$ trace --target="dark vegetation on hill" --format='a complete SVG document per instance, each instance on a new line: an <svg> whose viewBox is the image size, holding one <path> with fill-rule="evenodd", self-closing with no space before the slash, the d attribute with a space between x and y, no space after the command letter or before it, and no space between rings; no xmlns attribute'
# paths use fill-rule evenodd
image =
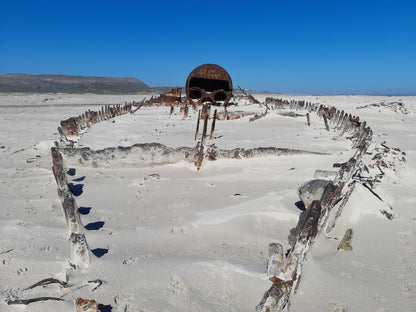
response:
<svg viewBox="0 0 416 312"><path fill-rule="evenodd" d="M58 75L39 75L17 74L5 74L0 76L0 92L25 92L44 93L48 92L77 93L117 94L136 93L146 91L153 91L150 87L140 80L135 78L107 77L90 77L80 76Z"/></svg>
<svg viewBox="0 0 416 312"><path fill-rule="evenodd" d="M20 74L6 74L0 75L0 92L44 93L82 93L105 94L126 94L147 93L158 94L168 92L174 87L170 86L150 87L137 78L119 77L95 77L81 76L59 75L32 75ZM245 90L251 93L256 94L260 94L270 93L267 91ZM233 95L242 95L243 93L238 89L233 89ZM185 87L182 85L182 94L185 95Z"/></svg>

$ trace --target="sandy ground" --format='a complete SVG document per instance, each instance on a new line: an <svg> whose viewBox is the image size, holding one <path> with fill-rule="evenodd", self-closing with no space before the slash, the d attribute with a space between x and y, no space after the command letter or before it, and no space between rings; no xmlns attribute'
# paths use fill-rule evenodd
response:
<svg viewBox="0 0 416 312"><path fill-rule="evenodd" d="M297 187L312 178L315 170L333 170L332 163L346 161L351 155L351 141L333 131L326 131L322 121L312 115L312 125L308 128L305 116L288 117L272 112L262 119L250 123L248 117L232 121L217 121L214 138L208 142L222 148L273 146L327 153L323 155L295 155L205 162L198 172L192 164L186 162L150 167L121 167L95 168L74 164L75 175L69 177L82 217L88 243L94 255L90 269L73 271L70 266L68 234L51 167L50 147L60 141L56 130L60 120L80 114L89 109L98 110L102 104L118 104L144 99L144 95L113 96L50 94L0 94L0 283L0 311L74 311L74 298L81 297L112 306L112 311L253 311L270 284L265 273L268 243L280 241L286 249L289 230L296 225L299 214ZM374 132L371 153L382 143L405 152L406 163L396 159L374 191L385 201L381 201L358 184L335 228L327 235L321 235L308 256L299 290L291 299L290 311L413 311L416 304L416 213L414 209L416 182L416 144L414 130L416 123L416 97L328 96L274 95L283 98L333 105L365 120ZM196 114L192 111L187 119L177 111L171 116L167 107L147 108L94 125L81 138L78 145L95 149L139 143L158 142L172 147L195 146ZM27 305L7 305L6 300L12 298L33 298L42 296L62 297L63 301L45 301ZM56 284L24 290L48 276L69 281L73 286L64 289ZM346 228L353 228L352 252L336 250ZM232 110L263 112L258 106L242 102ZM384 205L390 205L398 217L389 221L380 212ZM104 284L93 292L94 284L87 281L102 279ZM394 109L397 105L379 105L401 102L404 109ZM258 95L262 101L267 95Z"/></svg>

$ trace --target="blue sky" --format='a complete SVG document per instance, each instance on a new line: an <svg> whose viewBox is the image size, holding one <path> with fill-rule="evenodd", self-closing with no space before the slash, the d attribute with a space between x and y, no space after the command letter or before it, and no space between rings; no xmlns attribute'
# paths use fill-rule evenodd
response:
<svg viewBox="0 0 416 312"><path fill-rule="evenodd" d="M215 1L129 1L121 0L107 1L69 0L42 1L0 0L0 73L57 74L100 76L135 77L152 86L183 86L189 73L198 65L206 63L215 63L225 68L231 76L234 84L244 88L296 94L416 94L416 1L354 1L289 1Z"/></svg>

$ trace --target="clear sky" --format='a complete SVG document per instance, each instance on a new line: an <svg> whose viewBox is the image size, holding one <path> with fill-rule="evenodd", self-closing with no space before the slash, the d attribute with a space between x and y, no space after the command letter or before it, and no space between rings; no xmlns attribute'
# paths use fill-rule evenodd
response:
<svg viewBox="0 0 416 312"><path fill-rule="evenodd" d="M0 73L59 74L97 76L136 77L151 86L184 86L188 75L196 66L206 63L214 63L226 68L235 84L244 88L296 94L416 94L416 1L386 0L370 1L363 0L299 1L290 0L280 1L226 1L160 1L154 0L142 1L112 0L89 1L0 0Z"/></svg>

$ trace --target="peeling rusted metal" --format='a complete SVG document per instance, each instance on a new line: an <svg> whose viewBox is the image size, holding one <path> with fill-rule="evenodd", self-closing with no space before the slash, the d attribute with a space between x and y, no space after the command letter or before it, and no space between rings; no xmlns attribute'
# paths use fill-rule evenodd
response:
<svg viewBox="0 0 416 312"><path fill-rule="evenodd" d="M162 93L160 95L160 102L163 103L169 104L180 103L181 101L181 88L172 88L170 92Z"/></svg>
<svg viewBox="0 0 416 312"><path fill-rule="evenodd" d="M225 69L215 64L204 64L195 68L188 76L186 84L186 94L188 99L191 104L196 104L200 105L205 102L216 103L222 103L225 107L231 99L233 87L231 78Z"/></svg>
<svg viewBox="0 0 416 312"><path fill-rule="evenodd" d="M69 135L73 135L78 136L79 134L78 127L76 122L76 118L72 117L65 120L63 120L60 122L63 133L67 136Z"/></svg>

